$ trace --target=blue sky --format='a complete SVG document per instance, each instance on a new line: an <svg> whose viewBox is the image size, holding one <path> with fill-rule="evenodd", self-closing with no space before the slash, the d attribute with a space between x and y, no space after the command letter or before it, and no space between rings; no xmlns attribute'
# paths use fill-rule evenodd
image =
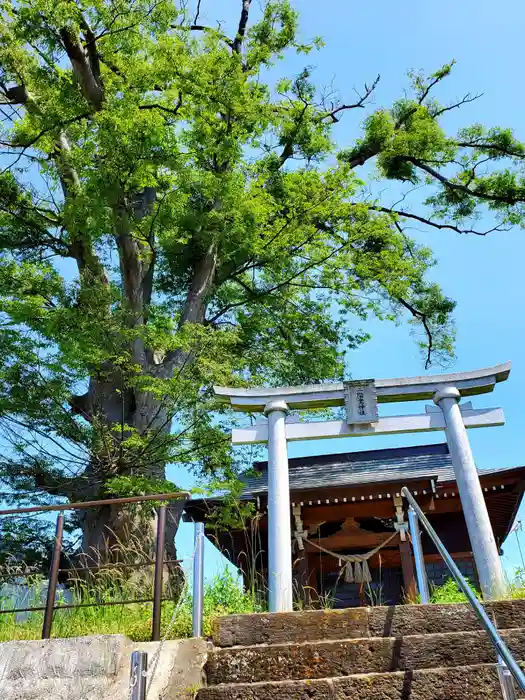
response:
<svg viewBox="0 0 525 700"><path fill-rule="evenodd" d="M490 126L514 127L518 136L525 140L525 94L522 83L525 8L516 0L501 0L497 5L487 0L442 0L438 3L409 0L359 3L348 0L295 0L294 4L301 13L301 29L304 39L321 34L327 45L320 53L286 59L278 65L280 73L293 75L306 65L316 65L315 78L319 85L335 84L343 99L351 99L356 89L382 75L372 107L389 106L408 87L407 70L420 69L430 72L454 58L457 62L451 77L442 83L437 95L442 102L453 102L468 92L484 94L478 101L448 114L444 124L452 133L461 127L477 122ZM433 248L438 263L432 275L456 302L457 358L449 371L475 369L511 360L514 365L508 382L498 385L494 393L473 399L474 407L501 406L506 411L506 426L469 432L478 468L525 465L525 424L522 398L525 393L525 287L524 283L525 233L519 229L482 238L441 231L411 231L413 235ZM425 374L421 357L407 327L373 321L365 327L374 335L371 341L347 356L352 378L397 376ZM441 436L435 434L292 443L289 456L294 456L438 442ZM353 111L343 118L337 129L339 145L350 144L358 133L365 111ZM514 534L505 547L504 564L509 572L521 563ZM239 0L224 0L218 12L228 28L236 19ZM183 555L191 553L191 526L182 526L178 541ZM206 551L207 575L212 575L222 563L209 547ZM203 0L201 20L217 18L216 2ZM420 405L397 405L393 411L417 412ZM188 485L188 476L172 469L171 478ZM395 202L397 191L393 188L390 202ZM525 519L524 506L518 517ZM384 194L385 201L389 199L388 189Z"/></svg>

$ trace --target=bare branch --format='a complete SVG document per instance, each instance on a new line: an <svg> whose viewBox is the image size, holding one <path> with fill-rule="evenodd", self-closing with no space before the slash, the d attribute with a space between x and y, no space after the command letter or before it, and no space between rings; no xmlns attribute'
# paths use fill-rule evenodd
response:
<svg viewBox="0 0 525 700"><path fill-rule="evenodd" d="M235 277L229 278L244 288L249 292L249 297L238 302L232 303L224 307L220 310L210 319L205 322L208 324L212 324L223 315L232 309L243 305L251 301L258 301L285 287L290 285L293 281L309 270L317 266L322 264L336 255L350 244L346 241L322 258L318 260L311 261L300 270L285 280L270 288L261 290L251 289L243 282Z"/></svg>
<svg viewBox="0 0 525 700"><path fill-rule="evenodd" d="M378 84L381 76L378 74L372 85L368 86L365 82L365 91L362 96L358 94L359 100L352 104L344 104L337 107L321 117L321 119L332 119L333 123L340 121L339 120L336 115L340 112L357 108L364 108L368 100L374 91Z"/></svg>
<svg viewBox="0 0 525 700"><path fill-rule="evenodd" d="M475 95L471 95L468 92L462 99L455 103L448 106L443 107L434 111L429 110L431 117L435 118L447 112L460 107L465 104L473 102L483 96L483 93L479 93Z"/></svg>
<svg viewBox="0 0 525 700"><path fill-rule="evenodd" d="M485 231L463 228L453 224L440 223L413 213L405 211L379 206L368 206L371 210L411 219L440 230L445 229L454 231L461 234L473 234L479 236L485 236L493 232L510 230L510 227L505 227L501 224Z"/></svg>
<svg viewBox="0 0 525 700"><path fill-rule="evenodd" d="M511 150L503 147L497 144L493 144L480 141L457 141L456 146L463 148L468 148L482 150L493 151L503 156L514 157L524 159L525 157L525 149L521 150Z"/></svg>
<svg viewBox="0 0 525 700"><path fill-rule="evenodd" d="M505 196L494 193L488 193L478 190L470 188L460 183L453 182L438 171L433 168L426 163L415 158L409 157L403 157L403 159L411 163L418 168L426 172L432 177L439 181L447 188L467 195L468 196L487 201L491 201L500 202L505 204L512 205L525 202L525 190L520 196Z"/></svg>
<svg viewBox="0 0 525 700"><path fill-rule="evenodd" d="M421 322L427 336L427 353L425 363L425 369L428 369L432 363L433 339L432 332L428 323L427 315L421 312L403 298L397 298L397 301L413 315L413 317Z"/></svg>
<svg viewBox="0 0 525 700"><path fill-rule="evenodd" d="M201 9L201 4L202 0L198 0L197 4L196 13L193 21L193 25L196 25L198 21Z"/></svg>

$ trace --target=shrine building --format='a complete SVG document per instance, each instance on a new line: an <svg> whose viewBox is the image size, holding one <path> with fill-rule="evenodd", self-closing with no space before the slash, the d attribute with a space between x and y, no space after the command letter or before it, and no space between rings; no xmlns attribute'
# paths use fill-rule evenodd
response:
<svg viewBox="0 0 525 700"><path fill-rule="evenodd" d="M322 604L325 599L335 608L374 604L393 604L416 599L416 590L413 555L407 523L407 506L400 493L404 485L411 491L463 574L478 586L477 573L447 444L430 445L295 458L289 460L293 577L294 598ZM221 503L220 499L198 499L186 504L186 519L206 523L206 535L243 574L246 585L266 589L268 561L268 533L267 510L268 478L266 461L254 464L254 475L244 477L245 487L241 501L253 503L253 516L245 527L225 532L213 526L212 514ZM512 468L495 468L478 472L496 543L500 552L512 526L525 490L525 466ZM429 583L439 585L449 576L447 568L424 530L421 534L425 566Z"/></svg>

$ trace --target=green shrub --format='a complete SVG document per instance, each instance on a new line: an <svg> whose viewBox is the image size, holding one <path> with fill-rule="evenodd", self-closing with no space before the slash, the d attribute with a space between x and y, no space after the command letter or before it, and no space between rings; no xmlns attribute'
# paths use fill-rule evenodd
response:
<svg viewBox="0 0 525 700"><path fill-rule="evenodd" d="M455 603L462 603L467 602L467 598L459 588L452 578L448 578L442 586L434 586L431 591L431 595L430 602L438 604ZM525 582L518 572L514 582L509 583L504 599L525 599ZM482 600L481 595L471 582L467 578L468 583L475 594L478 600Z"/></svg>
<svg viewBox="0 0 525 700"><path fill-rule="evenodd" d="M124 634L136 641L148 641L151 637L152 603L104 606L99 605L56 611L54 615L52 637L67 637L100 634ZM243 591L242 583L236 580L229 571L225 571L205 585L203 633L206 637L210 635L214 618L222 615L255 612L263 609L252 597ZM113 602L127 598L151 597L151 591L126 590L121 581L110 585L107 577L95 587L77 583L74 592L74 602L81 603ZM169 638L174 639L192 636L192 598L187 592L178 604L167 601L162 604L161 625L161 634L164 634L171 622ZM43 612L30 613L26 620L17 622L15 614L0 614L0 641L19 639L40 639L43 621ZM26 606L40 605L40 583L33 581L34 593ZM12 606L12 600L0 601L0 608L5 609Z"/></svg>
<svg viewBox="0 0 525 700"><path fill-rule="evenodd" d="M458 586L454 579L449 578L440 586L433 586L431 591L430 602L436 604L459 603L467 602L467 599L465 595ZM472 583L467 579L468 582L471 589L479 600L481 600L481 596Z"/></svg>

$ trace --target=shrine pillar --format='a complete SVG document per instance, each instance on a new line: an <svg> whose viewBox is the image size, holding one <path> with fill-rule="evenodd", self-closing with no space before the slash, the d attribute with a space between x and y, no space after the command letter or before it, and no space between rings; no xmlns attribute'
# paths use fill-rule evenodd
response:
<svg viewBox="0 0 525 700"><path fill-rule="evenodd" d="M398 495L393 497L396 514L396 519L395 528L399 534L399 548L403 579L403 587L406 602L414 603L417 597L416 580L410 543L408 537L408 525L405 521L403 506L403 499Z"/></svg>
<svg viewBox="0 0 525 700"><path fill-rule="evenodd" d="M269 612L287 612L293 609L292 560L291 555L291 515L287 445L285 419L289 409L284 400L272 400L266 404L264 413L268 418L268 568Z"/></svg>
<svg viewBox="0 0 525 700"><path fill-rule="evenodd" d="M435 393L433 400L441 409L444 415L446 436L473 554L484 599L493 599L502 597L506 589L502 567L489 516L459 405L461 394L455 386L446 386Z"/></svg>

